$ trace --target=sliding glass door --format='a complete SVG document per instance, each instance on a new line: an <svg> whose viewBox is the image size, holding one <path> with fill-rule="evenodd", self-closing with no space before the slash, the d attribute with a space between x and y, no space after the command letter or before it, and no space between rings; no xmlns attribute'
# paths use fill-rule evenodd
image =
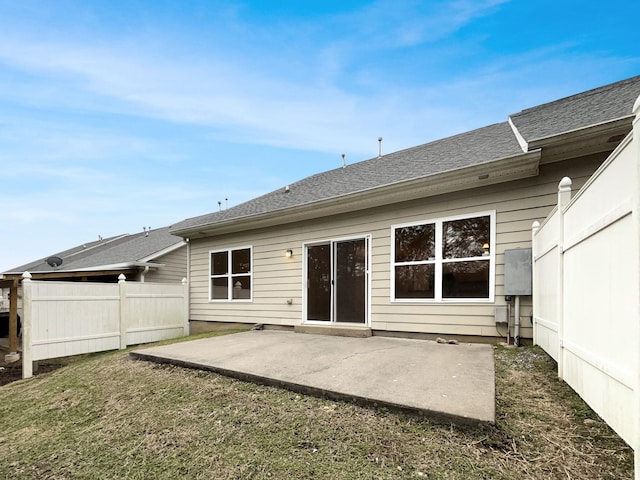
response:
<svg viewBox="0 0 640 480"><path fill-rule="evenodd" d="M368 296L368 238L358 238L354 239L330 241L306 246L306 271L307 275L306 294L306 320L316 322L362 324L367 324Z"/></svg>

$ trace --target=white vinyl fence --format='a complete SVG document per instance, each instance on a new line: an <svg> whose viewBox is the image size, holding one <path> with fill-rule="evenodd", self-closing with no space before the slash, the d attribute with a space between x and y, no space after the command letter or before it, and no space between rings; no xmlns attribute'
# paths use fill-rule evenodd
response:
<svg viewBox="0 0 640 480"><path fill-rule="evenodd" d="M534 341L558 362L558 376L568 383L635 451L635 479L640 480L640 207L640 98L633 107L636 118L633 130L578 193L571 200L570 179L564 178L559 184L558 206L540 226L537 222L533 225Z"/></svg>
<svg viewBox="0 0 640 480"><path fill-rule="evenodd" d="M22 282L23 294L22 341L23 379L32 376L34 361L80 354L125 348L129 345L153 342L188 335L188 296L186 279L180 284L170 284L126 282L122 274L118 283L31 281L29 273L24 273Z"/></svg>

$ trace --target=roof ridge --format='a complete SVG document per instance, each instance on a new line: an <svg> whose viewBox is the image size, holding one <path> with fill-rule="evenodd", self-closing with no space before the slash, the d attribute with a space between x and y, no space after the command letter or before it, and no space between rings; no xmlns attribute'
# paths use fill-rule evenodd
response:
<svg viewBox="0 0 640 480"><path fill-rule="evenodd" d="M89 247L83 248L76 251L65 256L67 258L73 257L82 253L88 252L96 248L107 245L115 241L123 238L129 236L127 233L118 235L105 239L100 240L94 244ZM64 253L63 251L59 253Z"/></svg>

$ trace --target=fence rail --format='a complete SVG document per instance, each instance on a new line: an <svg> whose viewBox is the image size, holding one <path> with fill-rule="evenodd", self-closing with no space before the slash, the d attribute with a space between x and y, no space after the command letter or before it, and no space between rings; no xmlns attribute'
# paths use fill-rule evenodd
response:
<svg viewBox="0 0 640 480"><path fill-rule="evenodd" d="M558 362L558 376L567 382L635 451L635 479L640 480L640 134L640 98L634 106L635 119L633 129L572 200L570 190L571 181L567 177L560 182L557 207L541 225L533 224L533 269L534 341Z"/></svg>
<svg viewBox="0 0 640 480"><path fill-rule="evenodd" d="M180 284L127 283L122 274L117 284L73 282L32 281L30 274L24 273L23 278L23 314L22 353L24 378L32 377L34 361L108 350L123 349L129 345L146 343L188 335L188 297L186 279Z"/></svg>

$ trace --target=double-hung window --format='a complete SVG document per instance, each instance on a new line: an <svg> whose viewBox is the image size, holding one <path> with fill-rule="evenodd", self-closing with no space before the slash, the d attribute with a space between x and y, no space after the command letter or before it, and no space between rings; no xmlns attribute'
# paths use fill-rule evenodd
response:
<svg viewBox="0 0 640 480"><path fill-rule="evenodd" d="M437 219L418 223L392 227L392 240L393 244L391 274L392 280L391 299L395 301L428 301L493 300L495 269L495 258L493 246L495 242L495 212Z"/></svg>
<svg viewBox="0 0 640 480"><path fill-rule="evenodd" d="M252 298L252 251L251 247L242 247L244 248L229 249L214 251L210 252L210 299L213 301L250 301Z"/></svg>

